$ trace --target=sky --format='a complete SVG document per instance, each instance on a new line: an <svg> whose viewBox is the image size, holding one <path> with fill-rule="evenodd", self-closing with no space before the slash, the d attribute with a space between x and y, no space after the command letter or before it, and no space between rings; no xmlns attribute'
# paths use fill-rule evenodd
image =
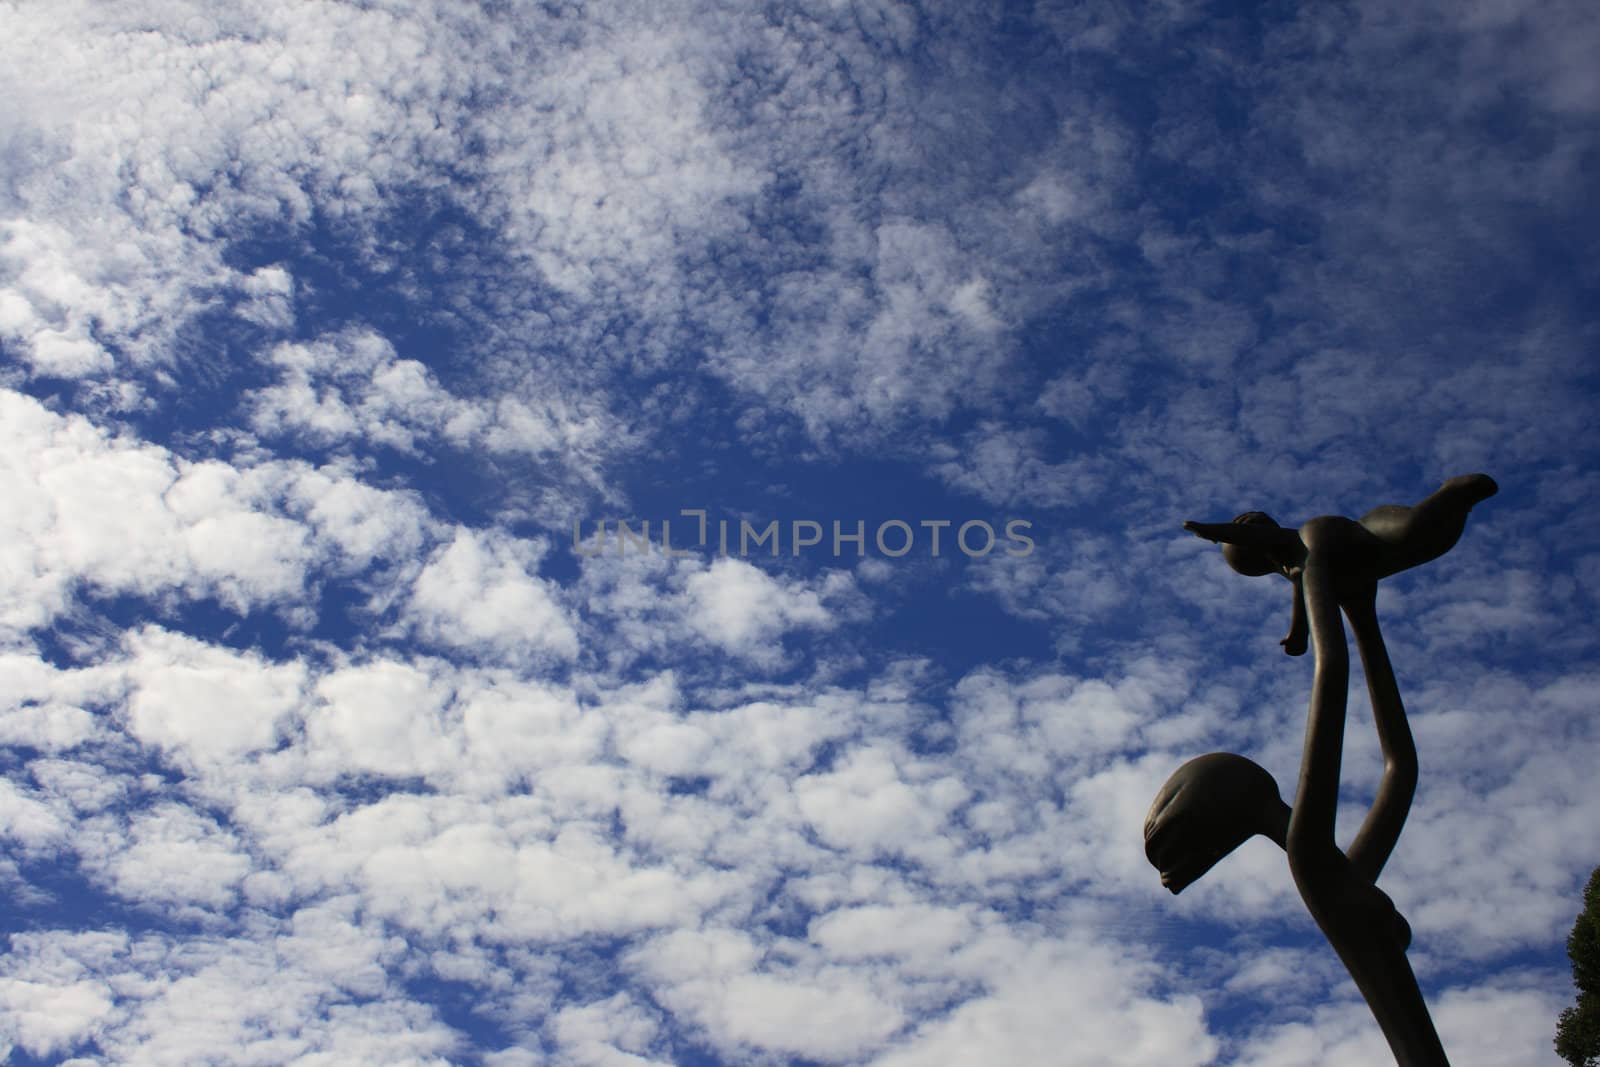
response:
<svg viewBox="0 0 1600 1067"><path fill-rule="evenodd" d="M1571 981L1563 945L1600 852L1597 398L1600 8L1573 0L1278 3L622 2L0 1L0 700L0 1047L14 1064L479 1064L489 1067L1022 1064L1343 1067L1385 1062L1382 1034L1300 902L1280 850L1257 837L1175 898L1142 854L1142 820L1161 782L1190 756L1232 750L1261 763L1292 798L1313 662L1282 655L1288 583L1238 575L1180 524L1263 509L1284 523L1420 500L1450 476L1483 470L1500 482L1448 556L1383 583L1378 608L1421 757L1417 801L1381 882L1415 931L1410 957L1454 1065L1545 1067ZM1382 765L1358 670L1344 748L1340 834L1359 826Z"/></svg>

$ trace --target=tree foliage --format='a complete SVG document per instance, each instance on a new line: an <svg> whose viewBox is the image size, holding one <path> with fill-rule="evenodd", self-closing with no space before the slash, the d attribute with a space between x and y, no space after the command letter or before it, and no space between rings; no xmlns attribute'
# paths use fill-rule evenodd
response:
<svg viewBox="0 0 1600 1067"><path fill-rule="evenodd" d="M1572 966L1574 983L1578 990L1577 1003L1563 1011L1558 1022L1555 1040L1556 1051L1573 1067L1600 1067L1600 867L1591 874L1585 891L1583 907L1568 938L1567 947Z"/></svg>

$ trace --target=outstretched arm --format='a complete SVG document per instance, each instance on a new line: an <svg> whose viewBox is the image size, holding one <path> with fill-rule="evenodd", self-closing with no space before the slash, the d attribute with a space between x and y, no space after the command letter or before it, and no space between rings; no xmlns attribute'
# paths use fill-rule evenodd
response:
<svg viewBox="0 0 1600 1067"><path fill-rule="evenodd" d="M1297 883L1308 897L1304 876L1316 884L1316 871L1333 845L1347 699L1349 668L1348 646L1339 607L1339 577L1335 563L1351 522L1343 519L1319 518L1306 523L1299 535L1309 550L1301 581L1315 663L1305 742L1286 846Z"/></svg>
<svg viewBox="0 0 1600 1067"><path fill-rule="evenodd" d="M1376 582L1362 593L1346 596L1343 607L1356 637L1384 761L1384 771L1375 801L1346 854L1357 874L1374 883L1395 846L1413 798L1419 774L1416 750L1391 664L1379 628L1375 608Z"/></svg>
<svg viewBox="0 0 1600 1067"><path fill-rule="evenodd" d="M1274 555L1285 555L1292 558L1303 556L1304 552L1296 529L1280 527L1274 524L1241 522L1213 523L1186 521L1183 528L1213 543L1229 544L1258 549Z"/></svg>

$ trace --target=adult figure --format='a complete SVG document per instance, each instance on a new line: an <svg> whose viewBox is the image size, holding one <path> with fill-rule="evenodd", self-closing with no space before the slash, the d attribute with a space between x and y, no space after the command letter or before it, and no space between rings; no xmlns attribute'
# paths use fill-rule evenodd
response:
<svg viewBox="0 0 1600 1067"><path fill-rule="evenodd" d="M1294 655L1307 634L1316 658L1305 742L1294 804L1285 808L1268 773L1242 757L1221 753L1185 763L1158 795L1146 824L1146 849L1168 888L1177 893L1249 836L1260 832L1284 847L1301 898L1366 998L1401 1067L1449 1067L1406 956L1410 929L1375 882L1395 845L1414 795L1418 774L1416 751L1374 608L1380 579L1437 558L1456 544L1472 506L1498 491L1493 478L1475 473L1451 479L1415 506L1384 505L1356 520L1335 516L1318 517L1295 529L1282 528L1260 512L1246 513L1231 523L1185 523L1186 529L1222 545L1230 566L1247 575L1282 573L1295 585L1295 614L1285 649ZM1340 851L1334 838L1350 659L1340 611L1356 636L1384 760L1384 772L1374 803L1348 850Z"/></svg>

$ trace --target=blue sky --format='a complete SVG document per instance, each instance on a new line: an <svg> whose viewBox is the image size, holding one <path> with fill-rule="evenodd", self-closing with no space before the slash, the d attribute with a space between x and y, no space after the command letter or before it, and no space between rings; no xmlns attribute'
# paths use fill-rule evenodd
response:
<svg viewBox="0 0 1600 1067"><path fill-rule="evenodd" d="M1028 1063L1294 1066L1382 1063L1383 1038L1296 896L1281 852L1256 839L1174 899L1141 854L1144 811L1170 771L1206 750L1245 753L1293 788L1312 663L1280 654L1288 586L1236 576L1180 523L1263 509L1285 522L1420 499L1450 475L1485 470L1501 483L1448 557L1385 583L1379 607L1423 762L1417 803L1382 882L1416 932L1411 956L1454 1064L1551 1065L1554 1018L1571 993L1563 943L1600 848L1591 775L1600 758L1595 376L1600 15L1583 3L1077 4L705 3L0 3L0 862L8 950L0 960L0 1045L15 1062L579 1065ZM1357 679L1344 754L1348 834L1378 781L1378 747ZM780 554L661 553L695 530L690 508L737 530L779 522ZM952 542L966 522L996 531L994 551L969 555ZM653 551L617 542L616 520L652 524ZM817 522L823 543L793 551L795 522Z"/></svg>

